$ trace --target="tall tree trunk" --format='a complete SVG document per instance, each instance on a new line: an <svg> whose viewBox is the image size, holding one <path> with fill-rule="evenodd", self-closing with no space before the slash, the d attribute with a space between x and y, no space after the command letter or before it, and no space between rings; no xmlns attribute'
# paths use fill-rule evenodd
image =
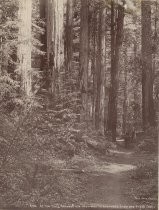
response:
<svg viewBox="0 0 159 210"><path fill-rule="evenodd" d="M0 76L2 73L2 29L0 27ZM0 12L1 14L1 9ZM1 17L0 16L0 18L1 18Z"/></svg>
<svg viewBox="0 0 159 210"><path fill-rule="evenodd" d="M127 67L126 59L127 61L127 50L124 54L124 93L123 108L123 120L122 129L122 133L124 134L126 133L126 129L127 115L127 72L128 74L127 70L126 65Z"/></svg>
<svg viewBox="0 0 159 210"><path fill-rule="evenodd" d="M143 124L143 128L145 129L149 126L153 126L155 122L155 116L153 100L153 79L152 60L152 38L151 19L151 2L146 0L142 0L141 8L142 20L142 104Z"/></svg>
<svg viewBox="0 0 159 210"><path fill-rule="evenodd" d="M66 75L67 79L71 80L72 74L72 64L73 48L73 0L67 0L66 9L66 18L65 35L65 59Z"/></svg>
<svg viewBox="0 0 159 210"><path fill-rule="evenodd" d="M138 105L138 82L136 78L134 80L133 90L134 100L134 107L133 112L134 110L133 117L133 122L134 120L133 125L133 126L136 131L138 124L138 116L139 118L138 114L139 115L137 107ZM134 62L133 60L134 64L134 75L138 67L137 66L137 43L135 39L134 44Z"/></svg>
<svg viewBox="0 0 159 210"><path fill-rule="evenodd" d="M107 102L105 100L107 99L105 98L106 92L105 94L106 88L105 89L106 85L106 8L103 8L101 12L101 31L102 29L101 38L101 94L100 92L101 96L100 109L101 121L101 125L103 133L104 133L104 128L105 112L105 106Z"/></svg>
<svg viewBox="0 0 159 210"><path fill-rule="evenodd" d="M45 88L48 89L49 87L49 74L47 66L47 58L46 54L45 55L41 55L40 59L41 63L40 66L40 70L43 71L45 76L44 75ZM40 17L46 24L46 9L48 2L48 0L40 0ZM46 53L47 51L47 41L46 26L45 27L45 32L40 36L40 40L42 44L41 48L41 52L42 51Z"/></svg>
<svg viewBox="0 0 159 210"><path fill-rule="evenodd" d="M19 41L18 50L18 56L20 65L22 84L22 88L24 92L27 96L31 96L32 90L32 82L31 63L31 55L32 49L31 38L32 12L32 0L22 0L24 1L19 1L19 16L20 24L18 37Z"/></svg>
<svg viewBox="0 0 159 210"><path fill-rule="evenodd" d="M88 114L88 76L88 71L89 53L89 43L88 24L88 0L81 0L81 15L80 34L80 85L82 104L82 109L83 107L82 116L80 116L86 120L87 120Z"/></svg>
<svg viewBox="0 0 159 210"><path fill-rule="evenodd" d="M50 0L48 1L47 10L47 53L48 67L50 70L50 92L52 96L56 97L56 96L59 92L61 88L61 73L60 75L64 62L64 41L63 37L64 31L64 4L65 0Z"/></svg>
<svg viewBox="0 0 159 210"><path fill-rule="evenodd" d="M104 85L105 79L104 81L105 75L105 36L105 9L100 4L99 13L98 31L97 52L97 60L96 64L97 82L97 89L96 93L97 93L96 97L95 116L95 126L97 130L100 128L100 125L103 119L104 111L104 92L105 90Z"/></svg>
<svg viewBox="0 0 159 210"><path fill-rule="evenodd" d="M108 34L108 28L107 23L107 19L106 17L105 20L105 59L104 63L105 67L104 84L104 90L105 88L104 95L104 135L108 134L107 133L107 126L108 110L109 94L109 88L107 86L107 82L108 78L107 77L107 50ZM106 11L106 16L107 18L107 9Z"/></svg>
<svg viewBox="0 0 159 210"><path fill-rule="evenodd" d="M92 47L91 60L91 69L93 77L93 83L92 100L92 117L94 127L95 125L95 110L96 94L96 89L97 91L96 84L97 84L96 79L96 55L97 39L97 12L95 7L94 6L93 15L92 13L92 18L91 27L89 28L93 29L89 31L91 31L91 43Z"/></svg>
<svg viewBox="0 0 159 210"><path fill-rule="evenodd" d="M97 50L96 67L97 84L96 98L95 109L95 128L98 130L100 126L100 108L101 92L101 32L102 34L101 25L101 20L102 16L101 13L101 9L99 9L98 22L98 35L97 33L98 38L97 43Z"/></svg>
<svg viewBox="0 0 159 210"><path fill-rule="evenodd" d="M113 97L112 92L113 86L112 88L113 84L113 68L114 64L115 50L115 5L113 0L111 2L111 82L109 91L109 95L108 110L108 115L107 126L107 130L110 131L112 130L112 123L111 110L111 106L113 102Z"/></svg>
<svg viewBox="0 0 159 210"><path fill-rule="evenodd" d="M111 5L111 84L109 96L109 102L108 121L108 130L110 130L112 135L112 140L115 141L116 139L117 118L117 101L118 83L118 79L119 61L119 56L120 50L122 43L123 38L123 33L124 13L124 8L122 5L118 5L117 12L117 17L115 17L115 8L114 1L112 0Z"/></svg>
<svg viewBox="0 0 159 210"><path fill-rule="evenodd" d="M2 30L1 26L2 22L2 9L0 6L0 76L2 73Z"/></svg>

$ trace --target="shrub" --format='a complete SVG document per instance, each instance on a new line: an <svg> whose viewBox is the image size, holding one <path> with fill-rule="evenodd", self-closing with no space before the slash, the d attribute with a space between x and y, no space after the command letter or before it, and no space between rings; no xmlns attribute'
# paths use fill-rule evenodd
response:
<svg viewBox="0 0 159 210"><path fill-rule="evenodd" d="M142 202L154 203L157 199L158 193L157 185L158 175L157 160L153 160L146 163L139 164L137 168L137 169L134 170L131 175L131 179L132 179L134 183L133 186L135 186L133 190L134 192L135 197L138 198L139 201Z"/></svg>
<svg viewBox="0 0 159 210"><path fill-rule="evenodd" d="M155 160L151 161L150 161L146 163L142 163L138 165L137 169L134 170L132 176L131 176L133 179L140 180L153 178L153 177L157 176L158 170L157 165L157 161Z"/></svg>
<svg viewBox="0 0 159 210"><path fill-rule="evenodd" d="M146 129L148 130L144 133L143 138L137 145L137 150L142 151L148 153L156 153L158 149L158 145L157 147L158 143L157 130L156 128L148 128L150 129Z"/></svg>

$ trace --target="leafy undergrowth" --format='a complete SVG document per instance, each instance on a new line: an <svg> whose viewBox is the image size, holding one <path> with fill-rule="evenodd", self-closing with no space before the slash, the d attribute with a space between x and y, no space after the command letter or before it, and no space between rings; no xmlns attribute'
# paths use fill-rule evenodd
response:
<svg viewBox="0 0 159 210"><path fill-rule="evenodd" d="M135 186L133 189L133 193L136 200L140 203L155 204L157 203L158 193L157 182L158 184L158 175L157 160L153 160L155 161L151 161L144 164L139 164L136 170L133 171L131 177L133 181L133 186Z"/></svg>
<svg viewBox="0 0 159 210"><path fill-rule="evenodd" d="M139 141L136 146L136 154L134 155L139 155L140 157L140 161L138 161L138 164L137 169L134 170L131 175L132 182L133 188L133 193L136 200L140 203L156 204L157 203L158 191L157 187L158 179L158 163L157 159L158 141L157 128L148 128L143 134L141 139L138 139Z"/></svg>
<svg viewBox="0 0 159 210"><path fill-rule="evenodd" d="M82 173L82 168L84 168L86 164L93 164L92 159L97 156L103 156L108 155L108 149L113 146L100 134L94 131L90 128L88 133L85 122L82 124L78 123L76 112L72 108L68 108L59 103L54 108L38 106L33 106L28 102L26 106L19 107L8 116L2 112L0 115L0 147L1 151L0 156L0 162L1 166L0 173L0 204L6 206L10 205L19 206L40 206L60 204L65 204L80 203L80 201L84 195L86 182L88 179L87 175ZM72 171L67 171L66 168L73 168L78 170Z"/></svg>
<svg viewBox="0 0 159 210"><path fill-rule="evenodd" d="M8 206L12 205L21 207L28 206L52 206L56 204L61 204L65 205L75 203L79 203L82 198L84 194L85 176L79 176L79 174L67 172L60 171L48 170L48 168L43 171L41 167L37 171L35 175L35 167L29 165L27 169L22 168L18 168L15 173L6 174L5 181L3 175L3 183L6 183L5 190L3 194L1 190L2 195L1 200L1 205L3 204Z"/></svg>
<svg viewBox="0 0 159 210"><path fill-rule="evenodd" d="M158 150L158 137L157 128L153 128L151 127L147 129L143 134L141 139L137 139L139 143L137 143L136 147L136 151L139 152L147 153L152 154L152 153L157 154Z"/></svg>
<svg viewBox="0 0 159 210"><path fill-rule="evenodd" d="M143 156L138 164L137 169L134 170L131 174L132 183L133 187L133 194L136 200L141 204L157 204L158 192L157 186L158 180L158 170L157 151L157 147L156 145L158 144L157 139L157 130L151 128L146 131L142 140L138 143L137 147L136 154L140 154L140 157Z"/></svg>

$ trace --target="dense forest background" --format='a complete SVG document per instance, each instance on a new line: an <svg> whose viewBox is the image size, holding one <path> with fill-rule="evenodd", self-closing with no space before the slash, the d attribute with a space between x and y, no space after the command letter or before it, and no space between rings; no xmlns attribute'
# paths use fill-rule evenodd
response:
<svg viewBox="0 0 159 210"><path fill-rule="evenodd" d="M144 0L139 1L135 0L0 0L0 163L1 167L0 172L1 179L0 184L1 193L0 202L10 205L15 204L22 205L55 202L47 194L53 193L56 201L64 185L54 182L59 175L54 171L53 180L54 189L50 189L46 184L47 180L41 182L37 190L35 180L37 170L47 171L50 164L56 168L60 164L60 160L66 160L66 165L76 155L84 157L94 155L95 151L105 155L111 148L116 148L116 140L128 134L135 140L138 135L142 135L142 142L137 141L136 145L147 152L157 152L157 120L159 109L158 99L159 93L159 5L157 0L148 1ZM65 183L64 177L59 183ZM73 178L70 182L76 182Z"/></svg>

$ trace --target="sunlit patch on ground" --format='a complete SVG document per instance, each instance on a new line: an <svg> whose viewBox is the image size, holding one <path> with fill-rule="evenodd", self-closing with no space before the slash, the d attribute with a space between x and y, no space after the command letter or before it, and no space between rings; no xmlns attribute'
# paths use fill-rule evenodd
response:
<svg viewBox="0 0 159 210"><path fill-rule="evenodd" d="M86 171L88 170L89 171L103 173L120 173L126 171L132 170L136 168L136 166L128 164L122 164L112 163L108 163L106 162L105 164L101 165L96 165L92 167L88 167L86 170Z"/></svg>
<svg viewBox="0 0 159 210"><path fill-rule="evenodd" d="M130 151L132 152L127 151L123 151L115 150L110 150L110 152L116 154L121 154L130 155L134 152Z"/></svg>

